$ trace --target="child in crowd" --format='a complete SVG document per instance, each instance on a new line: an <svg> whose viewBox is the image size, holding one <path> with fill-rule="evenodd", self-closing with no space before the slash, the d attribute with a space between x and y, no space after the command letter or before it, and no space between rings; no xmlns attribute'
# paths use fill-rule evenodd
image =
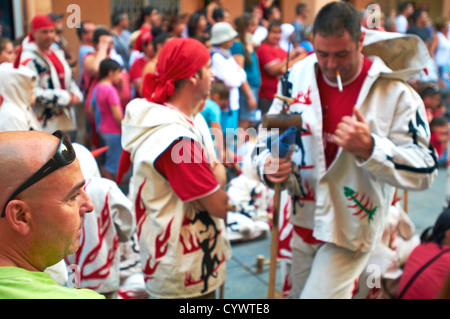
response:
<svg viewBox="0 0 450 319"><path fill-rule="evenodd" d="M222 126L222 112L227 110L229 104L230 90L221 80L216 80L211 89L210 96L206 101L205 107L201 113L209 127L214 141L217 157L220 158L227 169L227 172L233 176L240 174L240 167L236 160L234 152L229 148L227 148L224 138L227 129Z"/></svg>
<svg viewBox="0 0 450 319"><path fill-rule="evenodd" d="M448 119L444 116L437 116L432 119L430 123L431 136L430 141L433 146L436 150L439 160L439 166L445 166L447 158L447 153L448 131Z"/></svg>
<svg viewBox="0 0 450 319"><path fill-rule="evenodd" d="M210 129L212 134L216 140L219 138L217 132L226 133L222 131L221 121L221 117L222 109L226 109L229 103L229 89L222 81L218 80L213 84L211 88L210 97L206 101L205 107L201 113L204 117Z"/></svg>
<svg viewBox="0 0 450 319"><path fill-rule="evenodd" d="M118 63L111 59L106 59L101 62L99 72L100 76L100 80L95 89L95 103L98 109L99 120L98 129L101 137L108 149L105 155L105 161L102 170L102 176L114 180L116 175L120 158L122 152L121 139L121 124L124 114L124 110L121 104L119 93L115 87L121 80L121 67Z"/></svg>
<svg viewBox="0 0 450 319"><path fill-rule="evenodd" d="M13 63L15 59L14 45L12 41L10 39L6 38L0 38L0 64L7 62L8 63Z"/></svg>
<svg viewBox="0 0 450 319"><path fill-rule="evenodd" d="M437 113L440 105L441 105L441 101L442 99L440 91L435 87L431 85L425 87L420 91L420 95L424 103L427 114L428 122L430 123L433 118L433 117L437 116L436 111Z"/></svg>

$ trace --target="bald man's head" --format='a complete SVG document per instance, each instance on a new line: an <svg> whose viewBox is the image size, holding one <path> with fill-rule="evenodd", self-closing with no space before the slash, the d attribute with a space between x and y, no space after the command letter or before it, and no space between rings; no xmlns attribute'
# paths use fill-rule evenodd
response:
<svg viewBox="0 0 450 319"><path fill-rule="evenodd" d="M4 191L0 193L0 204L2 208L6 201L13 191L32 175L50 159L57 149L59 141L57 137L47 133L36 131L22 131L20 132L4 132L0 133L0 187Z"/></svg>
<svg viewBox="0 0 450 319"><path fill-rule="evenodd" d="M78 161L71 145L61 132L56 132L55 136L41 132L33 131L31 132L10 132L0 133L0 186L4 191L0 193L0 206L5 208L4 213L0 219L0 265L7 265L19 267L34 271L42 271L46 268L57 263L64 257L77 251L84 222L84 214L94 210L92 202L84 189L85 181Z"/></svg>

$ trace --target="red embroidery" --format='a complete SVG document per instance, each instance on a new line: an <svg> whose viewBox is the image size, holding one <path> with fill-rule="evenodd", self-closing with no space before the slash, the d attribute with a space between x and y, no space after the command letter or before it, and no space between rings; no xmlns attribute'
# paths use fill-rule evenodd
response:
<svg viewBox="0 0 450 319"><path fill-rule="evenodd" d="M292 103L291 104L291 105L296 104L312 105L311 94L311 89L310 87L305 95L303 92L299 92L296 98L294 98Z"/></svg>
<svg viewBox="0 0 450 319"><path fill-rule="evenodd" d="M146 183L146 178L139 188L138 193L136 197L135 204L135 211L137 223L138 224L137 231L137 235L139 239L142 229L142 225L144 221L146 218L146 208L143 200L142 199L142 191Z"/></svg>
<svg viewBox="0 0 450 319"><path fill-rule="evenodd" d="M150 266L152 260L152 256L150 255L144 268L143 269L144 278L145 282L146 282L153 279L155 277L153 276L157 268L160 263L160 261L156 261L153 267Z"/></svg>
<svg viewBox="0 0 450 319"><path fill-rule="evenodd" d="M157 236L155 244L155 259L158 259L166 255L168 248L168 242L170 238L171 232L171 226L173 222L174 218L172 218L172 219L169 223L164 233L161 233L161 234Z"/></svg>

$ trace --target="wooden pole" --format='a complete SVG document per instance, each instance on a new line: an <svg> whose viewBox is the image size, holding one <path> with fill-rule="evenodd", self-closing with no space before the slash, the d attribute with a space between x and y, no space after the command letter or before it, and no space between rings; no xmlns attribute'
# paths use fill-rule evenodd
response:
<svg viewBox="0 0 450 319"><path fill-rule="evenodd" d="M281 194L281 186L278 182L275 186L274 204L272 226L271 250L270 265L269 277L268 294L268 299L274 299L275 295L276 273L278 250L279 223L279 217Z"/></svg>

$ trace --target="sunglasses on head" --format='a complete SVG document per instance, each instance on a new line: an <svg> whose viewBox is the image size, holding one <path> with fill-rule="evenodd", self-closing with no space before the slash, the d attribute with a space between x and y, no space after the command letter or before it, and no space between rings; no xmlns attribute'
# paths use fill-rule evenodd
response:
<svg viewBox="0 0 450 319"><path fill-rule="evenodd" d="M52 136L58 137L60 141L57 149L55 153L49 161L44 164L41 168L17 188L7 200L3 209L1 217L5 217L6 205L12 200L22 192L48 175L58 169L70 164L75 160L76 156L74 149L69 139L63 132L58 130L59 131L54 132Z"/></svg>

